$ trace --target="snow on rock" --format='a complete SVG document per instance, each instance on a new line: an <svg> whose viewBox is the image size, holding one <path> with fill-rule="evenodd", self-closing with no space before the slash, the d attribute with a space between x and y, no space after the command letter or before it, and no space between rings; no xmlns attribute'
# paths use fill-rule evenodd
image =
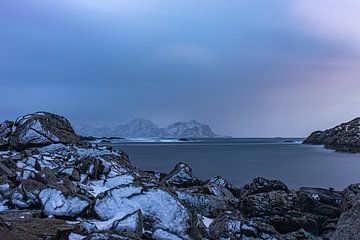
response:
<svg viewBox="0 0 360 240"><path fill-rule="evenodd" d="M161 183L162 183L168 186L181 187L186 187L196 185L200 185L200 181L194 177L193 178L192 171L192 170L187 164L183 163L178 163L172 171L166 176L162 179Z"/></svg>
<svg viewBox="0 0 360 240"><path fill-rule="evenodd" d="M87 186L91 187L90 188L89 191L92 195L96 197L98 195L112 188L114 188L118 186L123 185L129 184L134 182L134 176L130 174L123 174L125 175L121 175L103 180L92 180L87 182Z"/></svg>
<svg viewBox="0 0 360 240"><path fill-rule="evenodd" d="M90 201L82 196L74 194L65 193L58 189L52 188L47 188L42 190L39 194L39 198L43 209L43 213L47 216L75 217L79 216L90 204Z"/></svg>
<svg viewBox="0 0 360 240"><path fill-rule="evenodd" d="M199 193L193 193L182 191L177 191L178 197L185 202L198 213L204 216L209 217L215 217L220 213L227 210L231 210L232 208L227 202L225 198L216 196Z"/></svg>
<svg viewBox="0 0 360 240"><path fill-rule="evenodd" d="M141 237L143 230L143 215L140 210L138 210L133 213L127 215L121 219L115 221L111 229L120 232L124 232L124 231L133 233L140 237Z"/></svg>
<svg viewBox="0 0 360 240"><path fill-rule="evenodd" d="M79 137L75 133L69 122L64 117L56 115L51 113L43 112L38 112L32 114L26 115L18 118L15 123L16 129L10 139L10 143L12 147L18 150L23 150L32 147L36 147L49 145L53 143L79 143L80 141Z"/></svg>
<svg viewBox="0 0 360 240"><path fill-rule="evenodd" d="M120 186L110 190L98 196L94 208L95 211L102 220L108 220L115 217L123 217L140 209L144 216L145 220L150 221L154 229L161 228L177 234L178 235L187 238L187 232L191 218L190 212L174 195L162 188L153 188L147 189L139 185L133 185Z"/></svg>
<svg viewBox="0 0 360 240"><path fill-rule="evenodd" d="M183 240L183 238L181 238L165 230L161 229L157 229L152 235L152 239L153 238L157 240Z"/></svg>

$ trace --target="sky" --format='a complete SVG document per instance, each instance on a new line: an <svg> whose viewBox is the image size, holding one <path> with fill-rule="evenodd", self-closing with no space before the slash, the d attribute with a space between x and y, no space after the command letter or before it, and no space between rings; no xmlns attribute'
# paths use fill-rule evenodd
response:
<svg viewBox="0 0 360 240"><path fill-rule="evenodd" d="M104 126L114 126L137 117L145 117L163 126L175 121L196 120L209 124L217 134L241 137L304 137L314 130L328 128L360 115L360 1L356 0L237 0L75 0L0 0L0 120L13 119L21 115L42 110L64 115L77 127L85 125Z"/></svg>

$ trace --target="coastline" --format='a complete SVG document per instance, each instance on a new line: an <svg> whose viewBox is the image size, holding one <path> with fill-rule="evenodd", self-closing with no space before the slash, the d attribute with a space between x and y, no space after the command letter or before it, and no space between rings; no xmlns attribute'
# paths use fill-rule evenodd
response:
<svg viewBox="0 0 360 240"><path fill-rule="evenodd" d="M359 230L357 210L360 205L360 184L352 184L340 192L333 189L311 188L307 187L293 190L281 181L257 177L242 187L235 186L224 178L217 176L204 180L197 178L187 164L179 163L168 173L149 171L138 169L131 163L126 152L107 146L98 146L80 140L64 117L42 112L20 117L5 138L10 143L8 149L0 154L1 183L0 188L1 206L0 219L0 235L6 239L35 239L43 237L67 240L83 239L87 240L100 239L157 239L161 240L176 239L267 239L289 240L302 239L351 239L349 234L360 234Z"/></svg>

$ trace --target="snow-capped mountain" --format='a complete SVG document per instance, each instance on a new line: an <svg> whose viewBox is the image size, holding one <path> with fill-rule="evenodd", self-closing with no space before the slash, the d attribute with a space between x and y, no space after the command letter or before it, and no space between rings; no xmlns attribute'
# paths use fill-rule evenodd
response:
<svg viewBox="0 0 360 240"><path fill-rule="evenodd" d="M119 125L115 127L101 127L85 126L81 128L77 129L77 133L83 136L106 137L155 137L178 138L201 137L216 137L216 135L211 129L208 125L198 122L194 120L185 122L176 122L162 128L153 122L147 119L141 118L137 118L123 125Z"/></svg>

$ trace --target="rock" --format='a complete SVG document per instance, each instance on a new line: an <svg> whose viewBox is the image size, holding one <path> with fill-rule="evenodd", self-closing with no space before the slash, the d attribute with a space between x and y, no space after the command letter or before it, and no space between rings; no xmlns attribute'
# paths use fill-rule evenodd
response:
<svg viewBox="0 0 360 240"><path fill-rule="evenodd" d="M40 218L32 213L30 212L19 211L17 212L6 212L0 213L0 233L1 239L8 240L23 239L30 240L49 239L68 240L68 237L71 231L74 231L78 228L78 224L69 224L62 220L50 218Z"/></svg>
<svg viewBox="0 0 360 240"><path fill-rule="evenodd" d="M4 122L0 124L0 138L7 139L9 138L12 132L12 128L14 124L12 121L4 121Z"/></svg>
<svg viewBox="0 0 360 240"><path fill-rule="evenodd" d="M293 232L282 235L282 239L285 240L318 240L322 240L322 238L320 238L302 229L299 230L294 232Z"/></svg>
<svg viewBox="0 0 360 240"><path fill-rule="evenodd" d="M207 181L205 186L209 188L209 191L213 193L215 195L221 195L228 196L229 198L229 194L223 190L224 188L232 193L232 195L236 197L240 197L241 195L241 189L238 188L227 181L227 180L220 176L215 176L213 177Z"/></svg>
<svg viewBox="0 0 360 240"><path fill-rule="evenodd" d="M241 235L241 226L245 220L244 219L241 215L237 215L231 212L225 212L221 214L210 224L209 229L209 235L210 235L212 239L240 239Z"/></svg>
<svg viewBox="0 0 360 240"><path fill-rule="evenodd" d="M105 233L105 232L103 233L93 233L89 235L82 239L83 240L140 240L140 238L135 237L137 236L133 236L126 234L110 233Z"/></svg>
<svg viewBox="0 0 360 240"><path fill-rule="evenodd" d="M135 234L136 236L141 237L143 230L143 223L144 219L143 215L140 210L138 210L125 216L121 219L115 221L112 226L111 230L118 231L119 233L126 232L130 232Z"/></svg>
<svg viewBox="0 0 360 240"><path fill-rule="evenodd" d="M0 151L4 151L8 150L10 145L8 141L9 140L7 140L4 138L0 136Z"/></svg>
<svg viewBox="0 0 360 240"><path fill-rule="evenodd" d="M359 127L360 123L360 118L357 118L349 122L341 124L331 129L323 131L317 131L312 133L309 137L304 140L303 144L325 145L326 148L333 149L337 151L344 152L360 152L360 131Z"/></svg>
<svg viewBox="0 0 360 240"><path fill-rule="evenodd" d="M263 193L280 190L285 192L286 193L290 192L289 191L288 187L283 183L281 181L275 180L269 180L264 178L258 177L257 177L250 183L245 185L241 193L241 198L251 195L259 193Z"/></svg>
<svg viewBox="0 0 360 240"><path fill-rule="evenodd" d="M278 240L282 240L280 234L271 226L263 222L260 219L252 218L244 221L241 227L242 238L239 239L259 239Z"/></svg>
<svg viewBox="0 0 360 240"><path fill-rule="evenodd" d="M39 194L40 203L41 203L44 215L49 216L66 217L71 218L75 218L79 216L90 206L91 202L86 198L80 195L69 193L62 192L61 190L54 188L49 187L42 190Z"/></svg>
<svg viewBox="0 0 360 240"><path fill-rule="evenodd" d="M331 237L331 239L345 239L352 240L359 239L360 233L360 201L359 184L351 185L344 190L343 193L345 196L344 200L346 201L345 210L341 215L337 223L335 232Z"/></svg>
<svg viewBox="0 0 360 240"><path fill-rule="evenodd" d="M101 219L105 221L114 218L120 218L132 213L137 210L141 210L144 216L145 222L150 225L150 229L153 233L157 229L162 229L170 232L182 238L189 239L188 232L191 232L192 224L190 223L194 221L192 214L182 202L173 194L162 188L145 188L140 185L130 184L117 187L109 190L97 197L94 207L94 211L99 217Z"/></svg>
<svg viewBox="0 0 360 240"><path fill-rule="evenodd" d="M192 170L187 164L183 163L178 163L172 171L166 176L161 180L161 184L164 184L168 186L185 188L186 187L199 185L202 183L192 175Z"/></svg>
<svg viewBox="0 0 360 240"><path fill-rule="evenodd" d="M270 215L283 215L288 212L296 208L297 204L297 197L295 193L288 193L284 191L280 190L275 190L275 191L253 194L255 195L250 195L242 199L241 205L241 209L243 213L251 217L258 217Z"/></svg>
<svg viewBox="0 0 360 240"><path fill-rule="evenodd" d="M202 193L193 193L179 190L178 192L177 190L178 197L185 202L193 209L198 213L206 217L213 218L217 216L223 212L226 211L235 210L234 206L231 206L228 202L224 197L211 195Z"/></svg>
<svg viewBox="0 0 360 240"><path fill-rule="evenodd" d="M340 216L341 210L340 210L342 199L340 192L335 191L331 190L316 188L307 188L303 187L296 191L298 198L300 206L301 211L308 212L312 213L312 214L325 216L329 218L337 218Z"/></svg>
<svg viewBox="0 0 360 240"><path fill-rule="evenodd" d="M10 143L13 148L19 151L27 149L27 148L44 146L56 143L62 143L66 144L75 143L79 143L80 141L79 137L75 133L68 120L61 116L56 115L51 113L43 112L37 112L37 113L26 115L17 119L15 123L16 129L10 139Z"/></svg>

